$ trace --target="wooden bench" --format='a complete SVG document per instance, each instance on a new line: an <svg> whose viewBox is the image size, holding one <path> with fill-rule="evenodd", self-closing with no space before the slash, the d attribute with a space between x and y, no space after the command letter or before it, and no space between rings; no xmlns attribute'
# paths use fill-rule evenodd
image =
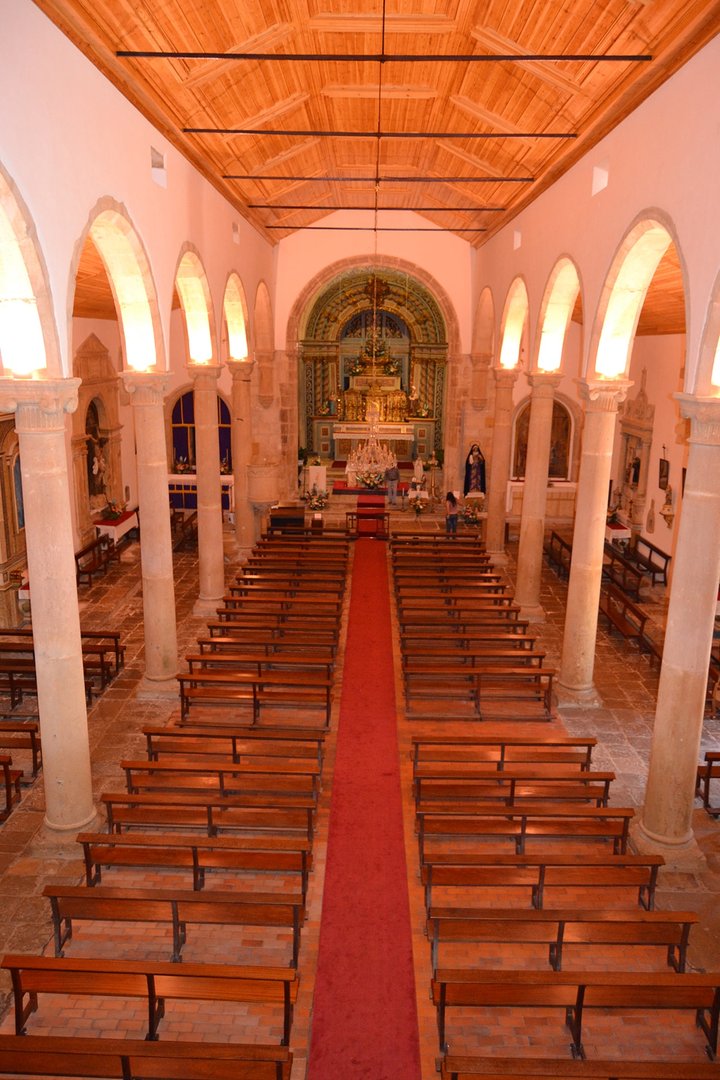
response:
<svg viewBox="0 0 720 1080"><path fill-rule="evenodd" d="M572 543L564 538L557 532L553 530L544 542L543 547L548 563L556 570L560 577L565 578L569 577L572 555Z"/></svg>
<svg viewBox="0 0 720 1080"><path fill-rule="evenodd" d="M290 836L267 836L259 838L236 836L196 836L179 834L95 833L79 833L76 840L82 845L87 886L100 885L103 867L147 867L191 870L193 890L201 890L205 884L207 871L215 870L280 874L284 876L299 875L302 899L306 897L309 872L312 864L311 843L307 838Z"/></svg>
<svg viewBox="0 0 720 1080"><path fill-rule="evenodd" d="M233 762L255 757L273 757L313 759L322 767L326 728L260 727L234 724L226 726L208 726L178 727L174 725L148 725L143 728L149 760L157 760L160 754L179 754L183 756L229 756Z"/></svg>
<svg viewBox="0 0 720 1080"><path fill-rule="evenodd" d="M459 690L463 696L473 695L477 684L476 673L487 668L497 668L506 666L516 669L528 667L542 667L545 656L545 651L532 649L500 646L481 648L475 646L464 650L442 649L437 653L415 655L414 651L405 651L401 658L402 673L405 692L408 697L419 694L424 690L430 690L432 697L451 695Z"/></svg>
<svg viewBox="0 0 720 1080"><path fill-rule="evenodd" d="M269 612L277 611L284 614L286 612L301 613L311 620L318 616L339 619L344 600L340 597L319 596L312 593L287 595L276 590L271 593L259 593L251 595L237 595L230 592L223 597L223 610L232 612L237 609L251 612L257 609Z"/></svg>
<svg viewBox="0 0 720 1080"><path fill-rule="evenodd" d="M121 641L121 632L104 629L89 629L81 627L80 633L82 642L112 643L115 657L115 673L119 672L124 667L125 651L125 646ZM14 627L12 628L0 628L0 639L12 639L33 640L34 634L32 627Z"/></svg>
<svg viewBox="0 0 720 1080"><path fill-rule="evenodd" d="M500 771L509 763L531 763L537 767L542 764L567 766L575 763L581 770L590 768L593 748L598 744L596 737L555 736L483 735L412 735L411 740L414 773L419 763L429 761L494 762Z"/></svg>
<svg viewBox="0 0 720 1080"><path fill-rule="evenodd" d="M187 924L239 926L252 926L290 930L292 937L290 967L297 968L301 926L304 919L304 901L297 895L214 891L209 893L176 889L135 889L55 885L44 886L43 893L50 901L52 913L55 956L64 957L64 947L72 937L74 920L96 921L169 923L172 929L172 963L182 961L182 950L187 938Z"/></svg>
<svg viewBox="0 0 720 1080"><path fill-rule="evenodd" d="M636 533L632 537L626 550L626 556L643 568L644 572L650 574L653 586L657 579L661 579L664 585L667 585L667 575L672 556L663 551L646 538Z"/></svg>
<svg viewBox="0 0 720 1080"><path fill-rule="evenodd" d="M627 558L616 544L606 540L604 544L604 555L602 567L602 575L623 591L632 595L638 600L640 599L640 589L643 581L644 571L639 569L636 564Z"/></svg>
<svg viewBox="0 0 720 1080"><path fill-rule="evenodd" d="M607 806L610 785L615 778L615 772L552 768L537 768L531 763L510 765L499 771L493 764L449 762L419 762L414 772L414 784L416 807L432 811L434 803L474 805L488 800L509 805L528 800L592 802L598 806Z"/></svg>
<svg viewBox="0 0 720 1080"><path fill-rule="evenodd" d="M475 708L478 716L482 717L486 702L499 702L518 701L540 704L543 716L546 720L552 718L552 685L555 669L527 666L508 667L485 667L476 669Z"/></svg>
<svg viewBox="0 0 720 1080"><path fill-rule="evenodd" d="M316 758L298 759L277 758L267 761L236 762L229 758L195 758L173 755L170 759L154 760L122 759L119 767L125 771L127 793L189 791L223 795L243 794L280 795L298 795L317 799L321 770Z"/></svg>
<svg viewBox="0 0 720 1080"><path fill-rule="evenodd" d="M520 1057L510 1058L492 1056L479 1058L452 1054L442 1060L439 1080L582 1080L672 1080L717 1080L717 1066L708 1062L694 1061L629 1061L625 1059L600 1060L594 1059L580 1060Z"/></svg>
<svg viewBox="0 0 720 1080"><path fill-rule="evenodd" d="M698 767L696 781L696 797L702 798L703 808L712 816L716 817L720 816L720 806L712 806L710 799L710 784L712 780L720 779L720 751L707 751L703 762Z"/></svg>
<svg viewBox="0 0 720 1080"><path fill-rule="evenodd" d="M432 907L433 887L469 890L480 888L520 889L529 891L531 907L538 909L543 908L546 890L555 888L587 890L611 888L616 895L619 889L637 889L637 903L648 912L654 908L658 872L664 861L663 856L646 856L622 854L602 855L584 852L580 861L576 854L544 852L537 855L518 855L487 853L461 853L445 852L427 858L421 869L427 912Z"/></svg>
<svg viewBox="0 0 720 1080"><path fill-rule="evenodd" d="M242 641L244 648L248 641L264 646L268 644L271 648L277 643L279 648L296 648L301 646L308 652L331 648L337 650L338 630L337 626L321 627L310 625L305 620L293 625L282 620L275 614L263 619L241 617L237 616L230 619L213 620L207 623L208 633L211 638L236 639Z"/></svg>
<svg viewBox="0 0 720 1080"><path fill-rule="evenodd" d="M644 635L645 627L648 617L617 585L610 582L601 589L599 601L599 612L608 620L608 624L618 630L626 640L635 640L640 648Z"/></svg>
<svg viewBox="0 0 720 1080"><path fill-rule="evenodd" d="M334 660L315 654L308 654L299 650L276 655L247 652L239 644L234 651L224 650L220 651L189 653L184 656L190 672L214 669L236 671L249 671L261 675L265 672L277 670L308 670L322 672L328 679L332 676Z"/></svg>
<svg viewBox="0 0 720 1080"><path fill-rule="evenodd" d="M582 1040L582 1027L585 1010L595 1008L606 1010L691 1010L693 1023L702 1030L707 1041L705 1049L712 1061L716 1058L720 1001L720 974L690 974L670 972L636 973L624 972L500 971L483 969L478 972L440 969L432 982L432 997L437 1009L439 1043L441 1052L447 1050L446 1019L448 1008L519 1009L525 1014L532 1008L561 1008L572 1038L571 1051L574 1058L585 1058Z"/></svg>
<svg viewBox="0 0 720 1080"><path fill-rule="evenodd" d="M39 725L37 721L12 721L2 720L0 724L0 747L4 750L12 750L29 751L31 756L31 768L33 777L37 776L42 763L41 740L39 730Z"/></svg>
<svg viewBox="0 0 720 1080"><path fill-rule="evenodd" d="M139 794L103 792L100 797L106 811L109 833L119 832L127 828L163 828L204 830L208 836L216 836L219 830L229 829L257 834L276 833L291 833L312 841L314 828L315 799L310 796L229 796L179 792L148 792Z"/></svg>
<svg viewBox="0 0 720 1080"><path fill-rule="evenodd" d="M232 597L294 598L323 601L334 604L342 600L345 590L345 579L339 579L337 583L309 580L302 577L292 581L275 577L269 580L255 576L249 576L245 578L239 577L228 586L228 592Z"/></svg>
<svg viewBox="0 0 720 1080"><path fill-rule="evenodd" d="M528 839L548 841L556 839L612 842L614 853L626 854L630 819L634 816L633 808L617 807L591 807L569 803L563 806L556 804L525 806L508 806L502 809L475 807L465 812L455 810L444 813L440 810L417 811L419 856L421 867L425 861L425 844L428 837L504 838L513 841L516 854L524 854Z"/></svg>
<svg viewBox="0 0 720 1080"><path fill-rule="evenodd" d="M33 643L16 642L4 639L0 641L0 671L4 674L11 674L15 675L14 686L16 692L37 694L35 653ZM85 678L86 698L89 704L92 699L91 677L99 675L100 691L111 681L114 673L113 666L110 659L113 649L109 643L102 645L81 642L83 669Z"/></svg>
<svg viewBox="0 0 720 1080"><path fill-rule="evenodd" d="M665 950L665 963L678 972L685 972L690 931L698 921L698 915L692 912L657 911L546 909L529 912L516 909L470 909L443 907L432 907L429 913L426 930L431 949L431 963L434 978L440 965L440 953L442 945L473 944L545 945L548 949L548 963L556 971L562 970L564 948L572 946L590 946L602 949L605 961L607 946L658 946Z"/></svg>
<svg viewBox="0 0 720 1080"><path fill-rule="evenodd" d="M188 546L197 541L198 517L197 510L184 511L177 509L171 509L171 529L172 545L174 552Z"/></svg>
<svg viewBox="0 0 720 1080"><path fill-rule="evenodd" d="M482 600L470 610L427 608L423 609L398 609L398 623L402 634L410 634L420 630L426 633L431 633L437 628L440 632L451 631L461 637L471 629L504 627L506 623L515 624L519 619L520 606L509 601L489 604Z"/></svg>
<svg viewBox="0 0 720 1080"><path fill-rule="evenodd" d="M326 635L308 635L301 627L280 637L272 630L263 630L259 628L243 629L237 628L234 632L223 634L219 630L233 624L225 623L221 624L215 623L216 633L196 639L200 654L242 651L270 657L282 658L283 653L296 651L301 647L304 656L315 656L333 662L337 653L337 635L331 632Z"/></svg>
<svg viewBox="0 0 720 1080"><path fill-rule="evenodd" d="M297 972L290 968L185 963L57 958L9 953L2 956L0 966L10 971L14 995L16 1035L24 1034L29 1017L39 1008L39 997L44 993L141 998L146 1000L149 1020L146 1038L155 1041L167 1000L228 1001L278 1007L282 1014L282 1045L288 1045L293 1010L298 988Z"/></svg>
<svg viewBox="0 0 720 1080"><path fill-rule="evenodd" d="M0 1035L0 1076L64 1077L103 1077L109 1080L147 1080L152 1077L168 1080L207 1080L209 1075L215 1080L290 1080L293 1056L287 1048L256 1044L197 1042L182 1040L175 1042L150 1042L142 1040L80 1037Z"/></svg>
<svg viewBox="0 0 720 1080"><path fill-rule="evenodd" d="M361 507L356 510L346 512L346 533L355 537L369 536L379 539L387 539L390 534L390 513L381 507Z"/></svg>
<svg viewBox="0 0 720 1080"><path fill-rule="evenodd" d="M0 754L0 772L2 776L5 798L4 810L0 811L0 821L5 820L10 814L15 805L21 800L20 782L23 774L21 769L13 768L12 755Z"/></svg>
<svg viewBox="0 0 720 1080"><path fill-rule="evenodd" d="M176 676L180 691L181 721L185 721L192 703L206 705L231 705L250 704L253 721L259 720L262 705L297 707L301 705L313 709L320 709L324 715L325 725L329 727L333 678L319 673L308 671L296 671L264 670L260 673L240 672L229 672L201 668L192 672L182 673Z"/></svg>
<svg viewBox="0 0 720 1080"><path fill-rule="evenodd" d="M85 583L92 587L93 575L104 574L107 570L111 557L112 542L106 534L100 534L75 553L76 575L76 581L78 586Z"/></svg>

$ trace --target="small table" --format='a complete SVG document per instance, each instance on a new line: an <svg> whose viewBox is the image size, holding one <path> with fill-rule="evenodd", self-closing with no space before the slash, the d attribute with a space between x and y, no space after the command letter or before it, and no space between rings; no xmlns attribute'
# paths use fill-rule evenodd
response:
<svg viewBox="0 0 720 1080"><path fill-rule="evenodd" d="M605 531L605 539L610 542L625 542L631 540L631 529L619 523L607 523Z"/></svg>
<svg viewBox="0 0 720 1080"><path fill-rule="evenodd" d="M106 535L116 544L128 533L135 528L139 531L139 522L137 508L125 510L119 517L107 520L101 519L94 522L95 527L98 533Z"/></svg>

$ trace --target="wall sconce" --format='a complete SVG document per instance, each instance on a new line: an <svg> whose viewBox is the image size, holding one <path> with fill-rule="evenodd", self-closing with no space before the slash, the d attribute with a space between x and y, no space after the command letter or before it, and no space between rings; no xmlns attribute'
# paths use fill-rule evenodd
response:
<svg viewBox="0 0 720 1080"><path fill-rule="evenodd" d="M669 484L665 493L665 501L659 512L659 513L664 519L668 528L671 528L674 519L675 513L673 506L672 488Z"/></svg>

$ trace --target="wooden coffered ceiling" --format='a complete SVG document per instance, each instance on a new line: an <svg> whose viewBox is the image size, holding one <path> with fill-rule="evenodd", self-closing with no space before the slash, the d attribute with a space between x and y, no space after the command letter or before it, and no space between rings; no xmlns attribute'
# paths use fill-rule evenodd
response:
<svg viewBox="0 0 720 1080"><path fill-rule="evenodd" d="M95 64L270 242L275 242L299 229L333 227L328 215L338 208L364 209L361 228L446 228L478 246L516 216L720 30L720 0L448 0L35 0L38 5Z"/></svg>

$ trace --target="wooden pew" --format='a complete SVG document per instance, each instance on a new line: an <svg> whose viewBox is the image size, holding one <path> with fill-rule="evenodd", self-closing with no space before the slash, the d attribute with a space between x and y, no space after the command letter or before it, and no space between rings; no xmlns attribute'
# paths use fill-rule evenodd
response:
<svg viewBox="0 0 720 1080"><path fill-rule="evenodd" d="M260 675L268 671L290 669L300 671L304 670L319 671L330 679L334 666L334 661L325 657L306 653L300 650L276 655L260 654L246 651L239 644L234 651L224 650L220 651L189 653L184 656L190 672L214 669L236 671L249 671Z"/></svg>
<svg viewBox="0 0 720 1080"><path fill-rule="evenodd" d="M487 853L438 853L426 858L421 870L427 912L432 907L434 887L468 890L479 888L523 889L529 892L531 906L537 910L543 907L546 889L560 888L577 890L612 889L616 895L619 889L637 889L637 903L648 912L654 908L658 872L664 861L662 856L583 853L581 861L576 854L546 851L535 855L518 855Z"/></svg>
<svg viewBox="0 0 720 1080"><path fill-rule="evenodd" d="M432 997L437 1009L439 1043L441 1052L447 1049L446 1017L448 1008L518 1008L524 1012L535 1007L561 1008L572 1039L571 1051L574 1057L583 1059L582 1028L585 1010L593 1008L608 1010L639 1010L646 1012L669 1009L691 1011L694 1025L701 1029L706 1039L706 1051L711 1060L716 1058L720 1001L720 974L642 973L617 972L499 971L483 969L478 972L440 969L432 982Z"/></svg>
<svg viewBox="0 0 720 1080"><path fill-rule="evenodd" d="M304 903L298 895L209 891L210 893L177 889L136 889L55 885L44 886L43 893L51 902L55 956L64 957L64 947L72 937L74 921L145 922L169 924L172 930L172 963L182 961L182 950L187 938L187 924L265 927L290 931L292 936L290 967L297 968L301 926L304 919Z"/></svg>
<svg viewBox="0 0 720 1080"><path fill-rule="evenodd" d="M287 1048L257 1044L194 1042L183 1040L176 1042L153 1042L131 1039L19 1035L0 1035L0 1076L67 1077L101 1077L118 1080L208 1080L209 1075L215 1080L290 1080L293 1056Z"/></svg>
<svg viewBox="0 0 720 1080"><path fill-rule="evenodd" d="M281 658L283 653L292 652L302 649L303 655L311 655L333 662L337 652L337 635L333 632L327 633L325 640L322 635L315 635L309 640L310 636L301 628L278 637L274 631L257 628L242 629L238 627L234 632L223 635L219 631L215 634L197 639L198 650L201 654L241 651L268 657L274 656ZM215 628L226 628L229 624L214 623Z"/></svg>
<svg viewBox="0 0 720 1080"><path fill-rule="evenodd" d="M437 976L442 945L472 944L481 945L488 943L517 945L538 944L548 948L548 962L554 971L562 970L564 949L574 946L587 946L603 950L603 961L608 946L660 946L664 951L664 962L677 972L685 972L690 931L700 918L695 912L674 911L542 909L529 912L516 909L469 909L446 907L432 907L427 922L427 935L430 943L433 977Z"/></svg>
<svg viewBox="0 0 720 1080"><path fill-rule="evenodd" d="M253 721L259 720L262 705L296 707L301 706L320 710L324 715L326 727L330 722L333 678L311 671L296 671L264 670L260 673L223 671L203 668L196 671L177 674L180 693L181 721L185 720L192 703L207 705L250 705Z"/></svg>
<svg viewBox="0 0 720 1080"><path fill-rule="evenodd" d="M425 863L425 847L427 838L445 836L474 838L487 837L510 839L514 844L516 854L524 854L527 840L564 840L611 841L615 853L626 854L630 819L634 816L634 809L623 807L592 807L570 803L566 805L552 804L525 806L507 806L502 810L476 807L465 812L417 811L420 865Z"/></svg>
<svg viewBox="0 0 720 1080"><path fill-rule="evenodd" d="M414 774L415 807L430 812L439 804L471 807L489 801L511 805L529 800L591 802L598 806L607 806L610 786L615 777L615 772L552 768L537 768L532 764L512 764L499 771L493 764L448 762L419 762Z"/></svg>
<svg viewBox="0 0 720 1080"><path fill-rule="evenodd" d="M503 769L508 763L532 762L536 767L542 763L565 766L575 764L581 769L590 769L592 752L597 743L596 737L580 737L556 735L536 736L508 735L504 736L488 735L412 735L411 741L414 772L420 762L431 761L442 761L495 762L498 769Z"/></svg>
<svg viewBox="0 0 720 1080"><path fill-rule="evenodd" d="M125 646L121 641L121 632L107 629L89 629L81 627L80 633L82 642L112 643L115 657L115 673L119 672L124 667L125 651ZM33 627L13 627L11 628L0 628L0 639L10 639L33 640Z"/></svg>
<svg viewBox="0 0 720 1080"><path fill-rule="evenodd" d="M283 620L275 613L264 619L240 617L236 616L231 619L213 620L207 623L209 637L214 638L236 638L243 641L243 648L250 642L255 642L258 646L273 646L277 643L278 648L296 648L302 646L307 652L326 649L337 650L338 632L337 624L319 628L316 624L310 625L304 620L294 625Z"/></svg>
<svg viewBox="0 0 720 1080"><path fill-rule="evenodd" d="M146 1039L155 1041L167 1000L231 1001L277 1007L282 1016L282 1046L289 1043L293 1007L297 996L298 982L296 972L290 968L159 962L57 958L9 953L2 956L0 966L10 971L14 995L16 1035L24 1034L29 1017L38 1009L40 996L46 993L68 993L101 997L116 996L144 999L147 1004L149 1021Z"/></svg>
<svg viewBox="0 0 720 1080"><path fill-rule="evenodd" d="M125 771L127 793L190 791L226 796L235 794L298 795L317 799L321 770L316 758L294 759L277 758L267 761L235 762L230 758L199 759L174 755L164 760L121 759L119 767Z"/></svg>
<svg viewBox="0 0 720 1080"><path fill-rule="evenodd" d="M229 829L262 835L269 832L274 834L287 833L301 836L312 842L314 828L315 798L311 796L294 795L278 796L203 794L180 792L149 792L134 794L123 792L103 792L100 799L106 811L109 832L114 833L129 828L163 828L204 830L208 836L216 836L219 830Z"/></svg>
<svg viewBox="0 0 720 1080"><path fill-rule="evenodd" d="M299 875L302 900L306 897L309 873L312 863L311 844L308 838L282 835L259 837L186 835L182 834L94 833L79 833L76 840L82 845L87 887L99 885L102 879L102 867L126 867L188 869L192 872L192 888L200 891L205 885L207 872L213 870L277 874L285 876Z"/></svg>
<svg viewBox="0 0 720 1080"><path fill-rule="evenodd" d="M598 1060L579 1060L520 1057L509 1058L492 1056L483 1058L448 1054L441 1063L440 1080L716 1080L717 1066L708 1062L694 1061L630 1061L626 1059Z"/></svg>
<svg viewBox="0 0 720 1080"><path fill-rule="evenodd" d="M711 804L710 797L710 785L712 780L720 779L720 751L706 751L704 762L698 765L696 781L696 797L702 798L703 808L712 816L716 817L720 816L720 806Z"/></svg>
<svg viewBox="0 0 720 1080"><path fill-rule="evenodd" d="M275 757L313 759L322 767L326 728L316 728L248 726L234 724L222 726L202 726L148 725L143 727L149 760L157 760L160 754L179 754L183 756L229 756L233 762L255 757Z"/></svg>
<svg viewBox="0 0 720 1080"><path fill-rule="evenodd" d="M0 754L0 772L2 776L5 799L4 809L0 813L0 821L5 820L10 814L15 805L20 801L21 795L20 786L22 775L22 769L13 768L12 755Z"/></svg>
<svg viewBox="0 0 720 1080"><path fill-rule="evenodd" d="M484 667L476 669L475 710L481 718L488 702L520 702L540 705L541 710L540 718L550 719L552 715L552 682L556 670L543 667L519 666L508 667Z"/></svg>
<svg viewBox="0 0 720 1080"><path fill-rule="evenodd" d="M572 543L564 538L557 532L553 530L544 542L543 548L548 562L557 572L560 577L569 577L572 554Z"/></svg>
<svg viewBox="0 0 720 1080"><path fill-rule="evenodd" d="M602 574L623 591L632 595L638 600L640 599L640 588L643 581L644 571L626 557L616 544L605 540Z"/></svg>
<svg viewBox="0 0 720 1080"><path fill-rule="evenodd" d="M667 585L667 575L672 556L668 554L640 534L635 533L632 537L626 550L626 556L638 564L646 573L650 574L653 586L657 579L661 579L664 585Z"/></svg>
<svg viewBox="0 0 720 1080"><path fill-rule="evenodd" d="M542 667L546 653L540 650L496 647L482 650L474 648L459 652L448 650L439 657L418 656L403 654L401 662L404 690L407 701L414 697L449 698L454 696L476 701L478 682L477 673L489 669L509 668L513 670Z"/></svg>
<svg viewBox="0 0 720 1080"><path fill-rule="evenodd" d="M0 724L0 748L7 750L29 751L31 756L31 769L33 777L37 776L42 763L41 740L39 730L39 725L37 721L12 721L2 720Z"/></svg>
<svg viewBox="0 0 720 1080"><path fill-rule="evenodd" d="M616 585L611 582L601 588L599 603L599 611L608 621L609 625L614 626L626 640L633 640L637 642L639 647L644 637L645 626L648 616Z"/></svg>
<svg viewBox="0 0 720 1080"><path fill-rule="evenodd" d="M92 587L93 577L106 572L110 562L112 541L106 534L100 534L75 553L76 575L76 581L78 586L85 583Z"/></svg>

